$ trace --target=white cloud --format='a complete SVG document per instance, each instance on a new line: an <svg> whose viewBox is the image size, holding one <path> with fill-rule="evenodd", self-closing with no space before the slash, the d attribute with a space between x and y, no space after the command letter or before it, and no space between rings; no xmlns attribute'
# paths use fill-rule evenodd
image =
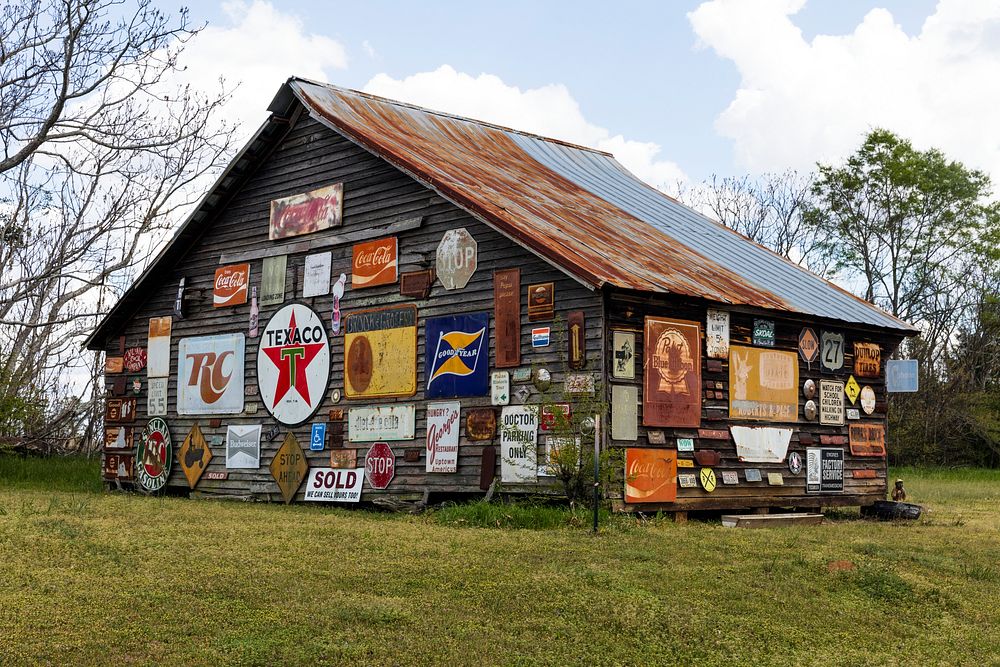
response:
<svg viewBox="0 0 1000 667"><path fill-rule="evenodd" d="M395 79L386 74L378 74L367 83L363 90L371 93L520 130L612 152L622 164L640 178L655 186L672 191L678 182L688 180L676 163L661 158L661 147L654 143L631 140L587 121L575 100L564 85L552 84L525 90L507 84L497 76L485 73L475 77L444 65L434 71L415 74L402 79Z"/></svg>
<svg viewBox="0 0 1000 667"><path fill-rule="evenodd" d="M742 81L730 104L715 121L718 133L734 141L736 158L743 167L757 171L812 167L815 162L835 160L853 152L869 129L882 126L912 140L920 149L934 146L971 167L987 170L1000 183L1000 124L995 122L1000 96L1000 2L969 2L965 0L941 0L916 37L908 36L885 9L872 9L849 35L818 35L808 42L792 19L806 0L710 0L688 15L700 42L736 65Z"/></svg>
<svg viewBox="0 0 1000 667"><path fill-rule="evenodd" d="M362 47L365 52L369 58L374 59L378 56L374 48L368 40L363 40Z"/></svg>
<svg viewBox="0 0 1000 667"><path fill-rule="evenodd" d="M229 21L229 25L210 25L186 46L180 62L186 69L182 79L197 89L209 91L217 90L219 77L224 77L229 87L238 83L239 87L226 107L225 114L230 120L244 123L240 133L247 138L267 116L267 105L287 77L294 75L330 81L332 69L346 69L348 62L345 47L336 40L310 32L297 16L280 12L270 2L255 0L250 3L238 1L224 3L223 8Z"/></svg>

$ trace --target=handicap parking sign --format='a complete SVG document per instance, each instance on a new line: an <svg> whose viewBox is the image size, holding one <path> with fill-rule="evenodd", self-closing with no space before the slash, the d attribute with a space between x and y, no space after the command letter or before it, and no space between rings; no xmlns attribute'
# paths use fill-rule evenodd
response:
<svg viewBox="0 0 1000 667"><path fill-rule="evenodd" d="M324 451L326 435L326 423L316 423L312 425L310 447L311 451Z"/></svg>

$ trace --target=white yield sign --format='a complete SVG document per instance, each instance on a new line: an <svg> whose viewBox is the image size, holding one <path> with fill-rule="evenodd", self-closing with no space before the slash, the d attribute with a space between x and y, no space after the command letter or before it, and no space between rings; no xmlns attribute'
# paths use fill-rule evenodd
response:
<svg viewBox="0 0 1000 667"><path fill-rule="evenodd" d="M467 284L476 270L477 266L478 244L465 228L446 231L436 251L436 273L442 285L448 290L463 289Z"/></svg>

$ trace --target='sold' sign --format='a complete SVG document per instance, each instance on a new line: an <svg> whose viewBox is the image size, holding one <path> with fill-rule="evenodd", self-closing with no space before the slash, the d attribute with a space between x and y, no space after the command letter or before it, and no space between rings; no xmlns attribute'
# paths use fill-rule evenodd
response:
<svg viewBox="0 0 1000 667"><path fill-rule="evenodd" d="M446 290L462 289L466 286L477 268L477 242L465 228L447 230L438 246L436 253L436 266L438 278Z"/></svg>
<svg viewBox="0 0 1000 667"><path fill-rule="evenodd" d="M515 367L521 364L520 343L520 270L515 268L494 272L494 306L496 358L496 367L501 368Z"/></svg>
<svg viewBox="0 0 1000 667"><path fill-rule="evenodd" d="M431 398L473 396L483 396L489 392L489 313L476 313L472 314L431 318L426 321L426 372L427 376L426 397Z"/></svg>
<svg viewBox="0 0 1000 667"><path fill-rule="evenodd" d="M530 321L546 320L554 318L554 283L550 282L546 283L529 285L528 290L528 313Z"/></svg>
<svg viewBox="0 0 1000 667"><path fill-rule="evenodd" d="M820 423L824 425L843 425L845 421L844 383L840 382L822 380L820 384Z"/></svg>
<svg viewBox="0 0 1000 667"><path fill-rule="evenodd" d="M377 440L389 440L394 441L415 439L415 406L411 404L388 404L378 406L351 408L348 414L348 438L350 442L371 442Z"/></svg>
<svg viewBox="0 0 1000 667"><path fill-rule="evenodd" d="M537 455L538 411L537 406L509 406L502 409L500 432L502 481L506 483L526 483L537 482Z"/></svg>
<svg viewBox="0 0 1000 667"><path fill-rule="evenodd" d="M728 311L708 309L706 320L706 343L708 358L727 359L729 354L730 328L730 320Z"/></svg>
<svg viewBox="0 0 1000 667"><path fill-rule="evenodd" d="M837 334L829 332L822 332L821 337L820 357L823 369L827 371L832 372L842 369L844 364L844 336L841 334Z"/></svg>
<svg viewBox="0 0 1000 667"><path fill-rule="evenodd" d="M800 357L808 364L815 362L819 355L819 340L814 330L807 327L800 331L798 342L798 349Z"/></svg>
<svg viewBox="0 0 1000 667"><path fill-rule="evenodd" d="M169 429L163 418L155 417L148 422L143 432L136 449L136 480L143 489L150 492L158 491L164 486L169 476L173 455Z"/></svg>
<svg viewBox="0 0 1000 667"><path fill-rule="evenodd" d="M210 462L213 455L204 438L199 426L195 424L185 439L179 452L179 461L190 488L194 488Z"/></svg>
<svg viewBox="0 0 1000 667"><path fill-rule="evenodd" d="M849 425L849 442L851 454L855 456L874 457L882 457L886 455L885 442L885 430L883 424L859 423Z"/></svg>
<svg viewBox="0 0 1000 667"><path fill-rule="evenodd" d="M310 191L270 201L269 240L276 240L314 232L340 226L342 222L343 184L337 183Z"/></svg>
<svg viewBox="0 0 1000 667"><path fill-rule="evenodd" d="M414 305L403 305L391 307L354 312L345 317L345 393L348 398L411 396L416 392L417 309Z"/></svg>
<svg viewBox="0 0 1000 667"><path fill-rule="evenodd" d="M345 469L331 468L312 468L309 473L303 500L309 501L330 502L359 502L361 497L365 468Z"/></svg>
<svg viewBox="0 0 1000 667"><path fill-rule="evenodd" d="M677 463L676 452L664 449L638 448L627 448L625 467L625 503L672 502L676 500L677 488Z"/></svg>
<svg viewBox="0 0 1000 667"><path fill-rule="evenodd" d="M365 473L370 485L376 489L386 489L395 475L395 458L393 452L387 443L377 442L368 451L366 457Z"/></svg>
<svg viewBox="0 0 1000 667"><path fill-rule="evenodd" d="M731 350L729 371L730 389L730 417L736 419L788 422L798 421L798 358L796 353L782 351L733 346Z"/></svg>
<svg viewBox="0 0 1000 667"><path fill-rule="evenodd" d="M880 376L880 346L876 343L870 343L854 342L854 374L860 377L876 378Z"/></svg>
<svg viewBox="0 0 1000 667"><path fill-rule="evenodd" d="M147 369L147 377L153 378L168 377L170 373L170 340L172 324L171 316L153 318L149 320L147 348L148 352Z"/></svg>
<svg viewBox="0 0 1000 667"><path fill-rule="evenodd" d="M288 433L269 467L270 471L278 486L283 499L286 504L290 503L301 484L308 470L305 454L296 439L293 433Z"/></svg>
<svg viewBox="0 0 1000 667"><path fill-rule="evenodd" d="M353 246L352 259L352 287L356 289L395 283L397 279L398 260L397 237L390 237L359 244Z"/></svg>
<svg viewBox="0 0 1000 667"><path fill-rule="evenodd" d="M246 263L221 267L216 270L213 294L213 307L225 307L246 304L248 297L250 273L250 265Z"/></svg>
<svg viewBox="0 0 1000 667"><path fill-rule="evenodd" d="M643 425L654 426L695 427L700 426L701 412L700 326L697 322L645 317L645 342L643 416Z"/></svg>
<svg viewBox="0 0 1000 667"><path fill-rule="evenodd" d="M221 414L236 414L242 412L244 405L244 360L245 338L243 333L181 339L178 348L178 379L177 413L184 415Z"/></svg>
<svg viewBox="0 0 1000 667"><path fill-rule="evenodd" d="M461 408L460 402L454 402L428 403L426 411L427 422L426 445L426 473L456 473L459 447L460 412Z"/></svg>
<svg viewBox="0 0 1000 667"><path fill-rule="evenodd" d="M257 379L262 400L266 409L282 424L297 425L306 421L320 405L325 395L330 374L330 350L322 318L310 308L302 304L290 304L281 308L271 318L262 332L257 358Z"/></svg>

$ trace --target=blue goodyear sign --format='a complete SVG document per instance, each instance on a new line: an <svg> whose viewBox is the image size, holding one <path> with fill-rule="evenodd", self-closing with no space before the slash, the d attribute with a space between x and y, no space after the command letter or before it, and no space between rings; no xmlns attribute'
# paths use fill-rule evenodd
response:
<svg viewBox="0 0 1000 667"><path fill-rule="evenodd" d="M489 394L489 313L477 313L476 314L429 318L426 322L426 372L427 378L426 397L431 398L475 396L483 396Z"/></svg>

